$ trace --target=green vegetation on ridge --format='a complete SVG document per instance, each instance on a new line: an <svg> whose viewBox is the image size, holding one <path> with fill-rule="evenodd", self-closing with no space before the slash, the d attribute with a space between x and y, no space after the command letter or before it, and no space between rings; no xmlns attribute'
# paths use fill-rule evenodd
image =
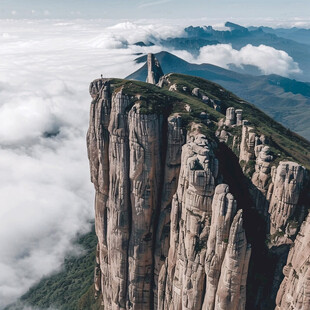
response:
<svg viewBox="0 0 310 310"><path fill-rule="evenodd" d="M192 88L199 88L201 92L210 98L221 101L222 109L224 111L229 107L243 110L243 118L249 121L250 125L254 127L257 134L263 134L269 139L271 148L275 155L278 161L283 159L296 161L310 169L310 142L303 138L297 134L292 132L271 118L252 104L246 102L217 84L206 80L202 78L180 74L170 74L168 78L171 84L176 84L178 88L177 92L169 91L167 87L160 88L156 86L142 82L130 80L112 79L111 83L115 85L115 88L123 87L123 92L130 96L141 95L141 113L149 114L156 113L163 114L169 112L175 112L181 114L186 126L190 122L194 121L202 124L202 130L208 137L213 138L216 129L215 122L226 116L224 115L214 110L214 109L191 94ZM200 112L206 112L212 122L207 127L200 117ZM186 103L191 106L191 112L187 112L185 108ZM188 92L181 91L183 87L187 87Z"/></svg>
<svg viewBox="0 0 310 310"><path fill-rule="evenodd" d="M82 255L78 257L75 256L66 258L63 266L62 271L44 278L37 284L30 289L27 293L22 296L20 300L23 305L35 306L41 309L55 308L61 310L78 310L95 309L97 308L85 307L81 307L80 304L85 306L87 299L87 295L91 289L93 284L95 260L95 251L97 242L97 238L93 227L92 231L85 235L78 238L76 242L84 251ZM5 310L21 310L25 308L17 303L6 308ZM95 303L94 297L91 303Z"/></svg>

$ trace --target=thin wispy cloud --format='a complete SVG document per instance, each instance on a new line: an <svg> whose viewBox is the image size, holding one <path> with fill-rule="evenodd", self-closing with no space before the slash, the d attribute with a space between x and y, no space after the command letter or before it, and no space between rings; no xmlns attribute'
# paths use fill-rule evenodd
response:
<svg viewBox="0 0 310 310"><path fill-rule="evenodd" d="M140 8L144 8L154 6L160 5L166 3L174 1L172 0L158 0L160 1L155 1L142 3L137 7Z"/></svg>

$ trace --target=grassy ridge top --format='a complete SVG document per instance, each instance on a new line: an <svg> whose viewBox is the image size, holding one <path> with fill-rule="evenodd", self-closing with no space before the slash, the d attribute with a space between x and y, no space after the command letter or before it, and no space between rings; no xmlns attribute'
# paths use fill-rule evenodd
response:
<svg viewBox="0 0 310 310"><path fill-rule="evenodd" d="M114 90L122 87L123 93L132 96L141 95L141 112L146 114L157 113L177 112L182 116L186 126L189 122L194 121L202 124L202 131L210 138L215 138L216 122L226 116L214 110L213 108L196 97L192 95L191 90L194 88L199 88L203 94L212 99L221 101L222 109L224 111L229 107L243 110L243 118L249 121L250 125L254 127L257 134L263 134L270 139L272 149L276 154L279 161L284 159L296 161L309 169L310 167L310 142L276 122L270 117L253 105L239 98L219 85L201 78L197 77L180 74L169 74L167 78L171 84L177 84L177 91L169 91L167 86L160 88L154 85L138 81L117 79L111 79L111 83L114 84ZM207 126L200 117L200 112L206 112L209 116L211 123ZM191 112L186 111L185 106L187 104L191 106ZM186 87L187 91L183 91L183 87Z"/></svg>

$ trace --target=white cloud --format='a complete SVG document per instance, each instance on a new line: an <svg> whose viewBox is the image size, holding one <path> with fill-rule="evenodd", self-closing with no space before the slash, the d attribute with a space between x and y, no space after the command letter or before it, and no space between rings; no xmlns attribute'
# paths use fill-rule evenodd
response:
<svg viewBox="0 0 310 310"><path fill-rule="evenodd" d="M58 23L51 21L1 21L0 23L0 29L5 29L5 34L0 37L0 193L1 200L0 217L0 309L18 297L43 276L59 269L67 252L73 250L72 241L78 232L85 233L91 228L89 222L94 216L93 208L94 192L90 180L85 138L88 125L89 109L91 99L88 93L88 84L102 73L106 76L124 77L139 67L132 61L135 57L130 49L119 49L109 43L111 36L106 36L100 48L94 48L92 42L96 41L99 32L106 33L106 25L100 22ZM46 138L47 133L58 135Z"/></svg>
<svg viewBox="0 0 310 310"><path fill-rule="evenodd" d="M229 64L233 64L239 67L246 65L250 65L257 66L260 70L262 74L276 74L284 76L288 76L291 74L301 73L298 63L294 62L293 58L285 52L266 45L254 46L249 44L238 50L232 48L231 44L219 44L217 45L206 46L201 48L199 56L194 60L191 56L187 56L187 59L196 63L208 63L227 68L229 68Z"/></svg>
<svg viewBox="0 0 310 310"><path fill-rule="evenodd" d="M154 40L158 41L162 39L166 39L171 36L175 37L179 37L185 34L184 27L179 24L168 24L160 22L155 22L150 24L129 22L127 21L108 27L108 32L120 41L127 41L130 45L138 41L150 41Z"/></svg>

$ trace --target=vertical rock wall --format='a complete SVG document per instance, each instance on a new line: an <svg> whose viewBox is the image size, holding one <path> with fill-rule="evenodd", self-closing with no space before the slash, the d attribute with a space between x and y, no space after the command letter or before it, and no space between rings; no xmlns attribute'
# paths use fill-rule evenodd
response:
<svg viewBox="0 0 310 310"><path fill-rule="evenodd" d="M96 192L95 208L96 212L96 231L98 238L98 264L101 270L96 272L101 281L96 278L96 289L101 291L105 309L150 309L152 300L154 236L154 227L159 196L161 176L161 154L164 147L161 140L163 123L162 116L156 115L144 115L139 113L139 106L135 105L128 111L130 103L129 97L123 94L121 90L112 95L109 91L110 87L108 80L96 91L96 85L101 82L95 81L91 88L91 93L94 100L91 107L90 125L87 138L91 172L91 179L95 186Z"/></svg>
<svg viewBox="0 0 310 310"><path fill-rule="evenodd" d="M305 177L305 168L294 162L282 161L276 169L273 169L272 178L273 181L269 189L269 194L271 197L269 208L270 220L270 234L274 234L281 229L284 230L287 224L288 220L294 212L298 202L299 197L303 184Z"/></svg>
<svg viewBox="0 0 310 310"><path fill-rule="evenodd" d="M154 304L156 310L158 298L158 279L161 268L165 261L165 259L168 255L170 240L170 217L172 200L177 188L181 163L182 147L185 141L184 131L182 127L182 118L177 114L173 114L168 118L167 131L167 149L164 170L164 174L160 212L158 219L158 223L156 236L155 249L154 283Z"/></svg>
<svg viewBox="0 0 310 310"><path fill-rule="evenodd" d="M159 279L158 309L220 309L229 303L232 309L245 309L245 291L247 270L250 254L242 224L242 214L241 209L233 220L236 213L236 203L232 195L228 191L228 186L224 184L219 185L215 188L215 182L218 171L218 163L213 153L213 147L203 135L195 135L195 137L189 136L187 144L183 146L182 157L182 163L178 188L173 200L171 215L171 233L169 254L165 264L162 268Z"/></svg>
<svg viewBox="0 0 310 310"><path fill-rule="evenodd" d="M290 250L287 262L283 269L284 278L279 289L276 300L276 310L303 310L310 309L310 214L303 223L294 243Z"/></svg>

